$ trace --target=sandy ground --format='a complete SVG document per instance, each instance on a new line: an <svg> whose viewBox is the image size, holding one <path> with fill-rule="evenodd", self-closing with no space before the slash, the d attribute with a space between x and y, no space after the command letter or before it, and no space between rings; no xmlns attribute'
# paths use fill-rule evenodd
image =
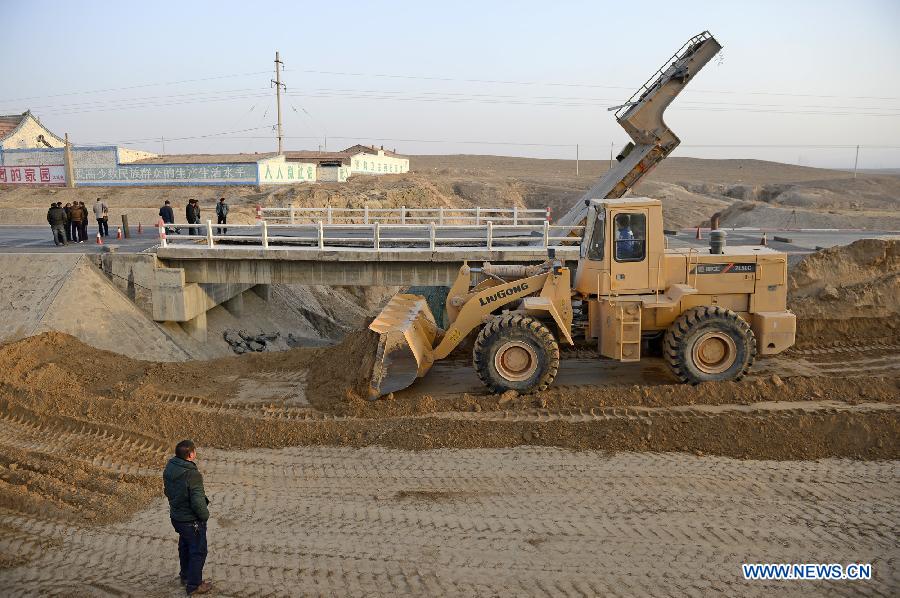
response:
<svg viewBox="0 0 900 598"><path fill-rule="evenodd" d="M522 446L518 449L410 452L372 448L300 448L242 451L200 450L200 463L212 502L206 577L215 583L215 596L606 596L669 595L688 596L850 595L889 596L900 582L897 569L900 483L896 462L858 462L830 459L812 462L749 462L689 455L580 452ZM8 593L25 596L178 596L176 541L162 499L154 499L150 507L124 522L103 528L53 522L0 511L0 545L33 560L0 573L0 581ZM742 580L740 564L749 562L860 562L873 564L873 581L751 582Z"/></svg>
<svg viewBox="0 0 900 598"><path fill-rule="evenodd" d="M177 440L191 436L198 444L214 507L209 575L222 585L221 595L682 595L791 593L890 596L897 588L900 439L900 333L897 326L897 241L863 241L814 255L791 271L790 289L803 323L798 347L774 358L760 360L743 382L676 385L657 358L629 365L600 360L590 346L565 352L559 381L547 391L526 396L486 394L463 356L439 364L427 379L385 400L365 400L375 339L371 332L350 333L339 346L183 362L146 361L95 348L69 335L51 331L0 346L0 586L15 595L176 595L173 539L160 495L160 471ZM744 561L874 562L876 579L869 583L746 584L738 567ZM58 305L61 321L82 321L76 306ZM26 311L29 335L48 317ZM33 300L55 296L52 286L31 289ZM3 300L22 307L30 302L8 292ZM360 295L361 306L379 298ZM61 263L62 272L81 262Z"/></svg>

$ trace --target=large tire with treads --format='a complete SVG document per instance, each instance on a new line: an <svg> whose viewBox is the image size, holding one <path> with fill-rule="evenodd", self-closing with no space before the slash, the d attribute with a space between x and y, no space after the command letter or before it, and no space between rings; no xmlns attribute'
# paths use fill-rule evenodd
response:
<svg viewBox="0 0 900 598"><path fill-rule="evenodd" d="M512 390L522 393L544 390L552 383L559 369L559 346L552 332L541 322L531 317L518 314L509 314L493 318L485 325L477 336L473 350L473 364L482 382L493 392Z"/></svg>
<svg viewBox="0 0 900 598"><path fill-rule="evenodd" d="M681 382L695 384L710 381L740 380L752 366L756 356L756 339L748 323L733 311L717 306L700 306L684 312L668 329L663 340L664 356L672 372Z"/></svg>

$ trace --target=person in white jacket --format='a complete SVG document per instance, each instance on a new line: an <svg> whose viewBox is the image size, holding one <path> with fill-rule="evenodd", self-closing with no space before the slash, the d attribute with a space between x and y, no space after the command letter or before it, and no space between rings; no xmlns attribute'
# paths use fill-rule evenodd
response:
<svg viewBox="0 0 900 598"><path fill-rule="evenodd" d="M108 222L108 206L98 197L93 207L93 211L98 224L99 234L103 237L108 237L109 233Z"/></svg>

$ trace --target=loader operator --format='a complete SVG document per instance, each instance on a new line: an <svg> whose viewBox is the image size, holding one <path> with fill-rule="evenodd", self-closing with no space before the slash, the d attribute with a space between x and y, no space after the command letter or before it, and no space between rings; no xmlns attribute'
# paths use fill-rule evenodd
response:
<svg viewBox="0 0 900 598"><path fill-rule="evenodd" d="M617 231L616 238L616 250L615 255L618 260L623 261L637 259L641 254L640 241L636 241L634 234L631 228L630 216L627 214L618 214L616 218Z"/></svg>

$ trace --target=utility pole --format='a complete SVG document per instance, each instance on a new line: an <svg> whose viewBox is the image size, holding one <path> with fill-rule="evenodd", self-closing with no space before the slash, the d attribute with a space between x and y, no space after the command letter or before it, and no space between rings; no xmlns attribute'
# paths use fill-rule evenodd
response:
<svg viewBox="0 0 900 598"><path fill-rule="evenodd" d="M165 141L164 136L161 136L161 153L164 154L165 154Z"/></svg>
<svg viewBox="0 0 900 598"><path fill-rule="evenodd" d="M614 141L612 141L610 147L610 151L609 166L608 170L611 170L613 163L613 161Z"/></svg>
<svg viewBox="0 0 900 598"><path fill-rule="evenodd" d="M576 144L576 177L579 176L579 144Z"/></svg>
<svg viewBox="0 0 900 598"><path fill-rule="evenodd" d="M283 151L283 134L282 121L281 98L281 91L283 87L286 92L286 86L281 81L280 73L283 66L283 64L280 60L280 56L278 51L276 51L275 58L275 72L276 78L270 82L276 87L277 115L277 130L278 152L280 155Z"/></svg>
<svg viewBox="0 0 900 598"><path fill-rule="evenodd" d="M858 178L857 177L858 162L859 150L860 146L858 144L856 147L856 151L854 169L854 179Z"/></svg>
<svg viewBox="0 0 900 598"><path fill-rule="evenodd" d="M65 133L65 146L64 155L65 171L66 187L71 188L75 188L74 167L70 142L69 141L68 133Z"/></svg>

